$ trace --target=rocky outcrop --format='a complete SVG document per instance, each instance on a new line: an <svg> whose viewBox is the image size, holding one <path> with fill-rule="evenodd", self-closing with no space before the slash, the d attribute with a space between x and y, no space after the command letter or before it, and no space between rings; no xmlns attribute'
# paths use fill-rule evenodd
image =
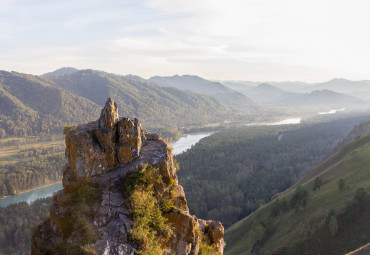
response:
<svg viewBox="0 0 370 255"><path fill-rule="evenodd" d="M39 225L32 238L32 254L54 254L45 248L46 243L56 244L62 240L70 244L73 240L76 227L73 216L78 205L71 202L82 185L89 184L96 188L99 192L99 196L92 206L91 224L97 237L94 243L89 245L89 249L95 252L85 254L134 254L138 247L130 241L130 234L133 224L129 207L122 191L123 185L127 185L126 176L129 171L146 166L157 168L162 181L154 185L156 200L161 201L170 197L174 207L171 211L164 215L172 226L173 234L167 243L163 244L174 254L199 254L201 241L214 246L221 255L225 244L223 240L224 228L220 222L200 220L190 214L183 188L178 183L172 152L164 141L154 134L144 134L139 121L126 118L118 118L117 105L109 98L98 120L78 127L66 134L66 157L68 162L63 178L64 189L60 191L54 196L49 218Z"/></svg>

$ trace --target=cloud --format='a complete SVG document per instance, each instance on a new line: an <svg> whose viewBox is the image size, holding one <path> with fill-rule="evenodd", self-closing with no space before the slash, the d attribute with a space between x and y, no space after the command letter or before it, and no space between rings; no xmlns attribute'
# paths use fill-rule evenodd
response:
<svg viewBox="0 0 370 255"><path fill-rule="evenodd" d="M6 0L0 11L0 63L3 68L35 73L49 72L51 67L71 66L101 69L112 72L131 73L144 76L192 73L213 78L273 80L284 79L309 80L331 78L331 76L343 76L369 79L370 52L368 48L370 41L367 30L370 18L367 14L368 1L360 0L355 2L347 0L308 1L298 0L235 0L225 1L217 0L189 1L167 0L129 1L114 0L72 1L24 1Z"/></svg>

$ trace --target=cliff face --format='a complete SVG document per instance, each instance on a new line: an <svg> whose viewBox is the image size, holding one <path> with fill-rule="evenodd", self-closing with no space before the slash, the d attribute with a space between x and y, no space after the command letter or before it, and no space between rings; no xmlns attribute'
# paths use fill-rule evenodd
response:
<svg viewBox="0 0 370 255"><path fill-rule="evenodd" d="M210 252L222 254L225 243L223 239L224 229L220 222L200 220L190 214L182 186L178 184L175 166L172 154L166 143L156 135L144 133L138 120L131 120L127 118L118 118L117 105L109 98L98 120L78 127L66 135L66 150L67 166L63 176L63 183L64 189L54 195L49 218L42 222L34 232L32 238L32 254L134 254L141 249L142 243L135 242L132 237L132 230L136 225L132 206L129 199L123 190L131 185L127 176L134 171L145 168L156 169L155 173L160 177L158 182L152 184L154 198L160 205L169 200L171 204L170 209L162 211L163 216L172 229L169 238L165 239L160 236L164 234L159 231L156 237L165 254L200 254L200 250L205 246Z"/></svg>

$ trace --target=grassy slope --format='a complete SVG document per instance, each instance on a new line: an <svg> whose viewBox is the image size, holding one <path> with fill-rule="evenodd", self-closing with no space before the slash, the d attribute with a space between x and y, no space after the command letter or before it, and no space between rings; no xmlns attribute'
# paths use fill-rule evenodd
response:
<svg viewBox="0 0 370 255"><path fill-rule="evenodd" d="M266 229L261 223L272 226L275 230L265 242L259 251L262 254L270 254L275 251L280 247L289 246L301 238L303 230L308 226L319 224L332 208L337 212L345 207L346 202L351 201L356 191L360 187L364 187L368 192L370 189L370 173L369 169L370 163L370 136L363 136L345 147L340 151L315 168L295 185L284 192L279 194L278 197L281 201L285 198L288 203L293 193L299 185L309 190L309 200L306 208L296 212L292 209L277 217L272 222L270 215L272 203L265 205L251 215L231 226L226 232L226 241L228 245L225 254L248 254L256 241L263 239ZM313 191L314 180L318 175L323 181L323 185L319 190ZM346 189L340 191L338 187L338 181L342 178L345 180L347 185ZM350 250L356 247L344 247Z"/></svg>
<svg viewBox="0 0 370 255"><path fill-rule="evenodd" d="M54 147L58 147L58 151L54 154L61 154L61 148L65 149L65 142L63 134L55 137L52 141L40 141L37 136L33 138L28 137L28 139L24 138L16 138L0 139L0 166L6 164L13 164L22 160L19 154L23 150L29 150L34 149L38 150L49 149ZM15 142L10 145L4 146L2 143L6 142L7 140L11 140ZM25 159L29 160L34 158L30 156ZM32 141L26 141L30 139Z"/></svg>

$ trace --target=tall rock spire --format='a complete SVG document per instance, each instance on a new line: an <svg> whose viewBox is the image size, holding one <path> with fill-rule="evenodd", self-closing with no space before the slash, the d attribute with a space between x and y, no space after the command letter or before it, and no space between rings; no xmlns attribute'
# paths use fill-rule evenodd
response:
<svg viewBox="0 0 370 255"><path fill-rule="evenodd" d="M119 118L117 105L112 98L108 98L103 109L102 108L101 114L99 120L99 126L100 128L113 129Z"/></svg>

